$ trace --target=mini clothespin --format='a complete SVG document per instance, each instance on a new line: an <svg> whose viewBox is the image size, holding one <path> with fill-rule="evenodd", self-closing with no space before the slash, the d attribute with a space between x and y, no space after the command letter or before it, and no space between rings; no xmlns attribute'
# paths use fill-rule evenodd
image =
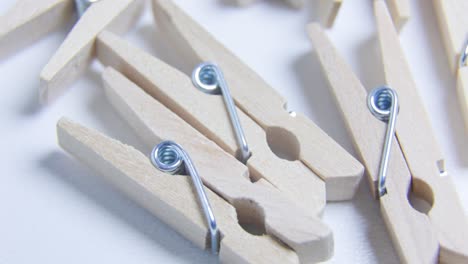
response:
<svg viewBox="0 0 468 264"><path fill-rule="evenodd" d="M115 108L149 147L170 140L175 142L189 154L206 187L206 196L215 220L214 224L220 233L219 244L210 247L219 248L220 261L228 263L308 263L326 260L330 257L333 250L332 232L320 219L297 206L287 198L271 184L262 179L254 183L250 182L247 167L219 147L120 73L111 68L107 68L102 75L107 97ZM58 125L58 136L60 145L70 153L101 173L108 180L137 202L201 248L210 248L209 230L200 207L188 180L182 175L184 171L176 172L174 176L158 171L151 163L150 159L159 159L165 166L173 163L177 154L169 149L148 157L135 149L78 124L62 118ZM244 224L256 225L262 235L251 235L240 226Z"/></svg>
<svg viewBox="0 0 468 264"><path fill-rule="evenodd" d="M382 93L373 93L374 97L370 96L353 72L336 50L318 25L310 25L309 33L335 98L356 148L366 168L372 191L379 200L384 221L402 262L409 263L466 263L468 259L468 227L465 214L449 175L444 166L444 160L439 150L425 111L401 49L398 36L384 2L379 0L374 3L375 13L387 87ZM410 192L426 201L431 206L428 212L417 212L408 201ZM396 122L382 122L373 115L372 109L377 110L386 115L396 113ZM393 124L397 133L390 132L390 138L393 144L385 153L388 132ZM387 163L381 162L385 154Z"/></svg>
<svg viewBox="0 0 468 264"><path fill-rule="evenodd" d="M285 160L291 161L280 166L289 167L293 164L304 165L326 183L327 200L348 200L354 195L363 171L362 165L358 162L341 147L307 118L297 113L290 113L285 109L286 101L259 76L215 39L192 19L169 0L153 0L153 9L156 21L165 39L171 40L171 45L183 54L182 62L192 69L201 63L207 61L214 62L223 70L225 78L231 89L232 96L240 112L251 119L252 124L261 136L251 142L262 142L265 150L253 155L248 164L264 157L267 149L271 149ZM166 105L204 133L230 153L237 153L237 147L228 142L235 142L227 124L220 128L218 122L226 118L215 119L210 115L225 112L219 97L205 98L188 87L184 93L174 93L173 90L181 85L190 86L189 74L184 74L147 55L138 57L134 55L137 51L126 45L120 46L119 42L108 34L101 34L98 43L98 58L105 64L115 67L160 101L171 99ZM170 71L171 81L165 81L162 75L158 78L157 71L148 69L147 64L152 64L154 69L163 68L165 73ZM194 107L193 98L200 98L200 102ZM200 111L204 105L207 110ZM218 100L218 107L214 101ZM187 103L181 102L187 99ZM205 120L201 124L199 120Z"/></svg>
<svg viewBox="0 0 468 264"><path fill-rule="evenodd" d="M81 75L89 64L94 54L94 42L96 35L105 29L118 33L122 33L128 30L134 23L143 6L143 0L76 0L76 9L80 17L67 37L40 74L41 84L40 97L41 103L47 103L59 95L64 88ZM19 0L10 10L0 18L0 55L10 53L31 43L55 29L73 17L74 0ZM86 12L83 12L86 7Z"/></svg>
<svg viewBox="0 0 468 264"><path fill-rule="evenodd" d="M296 8L301 8L305 5L305 1L303 0L285 0L291 7ZM240 6L246 6L250 5L255 2L257 1L255 0L234 0L235 4L236 4Z"/></svg>
<svg viewBox="0 0 468 264"><path fill-rule="evenodd" d="M440 28L449 62L450 67L457 78L457 88L458 96L462 109L462 113L464 117L466 130L468 131L468 58L468 14L467 16L468 5L468 1L448 0L434 0L434 6L439 22Z"/></svg>

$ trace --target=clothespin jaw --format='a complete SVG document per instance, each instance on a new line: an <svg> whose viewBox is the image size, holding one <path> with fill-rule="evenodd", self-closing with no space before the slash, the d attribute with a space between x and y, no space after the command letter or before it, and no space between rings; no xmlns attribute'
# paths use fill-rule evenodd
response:
<svg viewBox="0 0 468 264"><path fill-rule="evenodd" d="M63 89L67 87L85 71L92 59L94 54L94 42L97 35L105 29L118 33L122 33L126 31L134 24L142 9L144 0L100 0L90 6L75 25L65 40L43 69L40 75L41 82L40 95L40 101L45 104L50 102L61 94Z"/></svg>
<svg viewBox="0 0 468 264"><path fill-rule="evenodd" d="M74 5L73 0L17 0L13 7L0 17L0 58L6 57L21 49L22 49L51 32L66 24L69 20L73 18Z"/></svg>
<svg viewBox="0 0 468 264"><path fill-rule="evenodd" d="M297 9L304 7L305 3L305 1L303 0L284 0L288 3L287 4L294 8L299 8ZM255 0L234 0L235 4L239 5L240 6L247 6L252 4L257 1Z"/></svg>
<svg viewBox="0 0 468 264"><path fill-rule="evenodd" d="M229 51L200 26L169 0L153 0L153 9L155 18L163 33L170 39L173 46L180 48L180 53L184 54L183 61L187 65L192 68L204 61L216 62L223 70L226 79L230 86L233 98L238 108L255 121L265 131L282 131L284 140L291 143L286 146L288 152L293 154L291 159L299 161L305 164L320 177L325 181L327 189L327 200L343 200L350 199L354 194L363 173L363 167L340 146L308 119L298 113L294 118L284 108L286 101L258 75Z"/></svg>

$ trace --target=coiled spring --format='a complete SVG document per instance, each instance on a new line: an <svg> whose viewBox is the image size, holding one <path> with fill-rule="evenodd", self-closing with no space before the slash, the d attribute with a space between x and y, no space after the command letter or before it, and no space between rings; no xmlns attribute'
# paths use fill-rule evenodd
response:
<svg viewBox="0 0 468 264"><path fill-rule="evenodd" d="M210 233L211 245L211 250L213 254L218 254L219 248L219 233L215 217L207 196L204 190L203 183L188 153L178 144L172 141L163 141L154 148L150 157L151 161L155 167L162 171L173 175L187 172L190 176L197 193L199 201L202 207Z"/></svg>
<svg viewBox="0 0 468 264"><path fill-rule="evenodd" d="M396 119L399 109L398 97L396 91L388 87L384 86L375 89L368 95L368 107L372 114L381 121L388 123L381 160L379 171L378 186L378 198L384 195L387 193L386 184L387 173L392 141L395 131Z"/></svg>
<svg viewBox="0 0 468 264"><path fill-rule="evenodd" d="M219 67L213 63L205 62L196 67L192 74L192 80L195 87L203 92L210 94L217 94L221 93L228 111L232 125L233 125L236 137L240 150L240 160L245 164L251 155L244 132L237 114L236 107L233 100L223 74Z"/></svg>

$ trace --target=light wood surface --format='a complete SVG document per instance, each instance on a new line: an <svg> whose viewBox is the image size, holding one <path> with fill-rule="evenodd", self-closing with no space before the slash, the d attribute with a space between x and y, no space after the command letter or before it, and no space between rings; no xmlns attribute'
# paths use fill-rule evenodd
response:
<svg viewBox="0 0 468 264"><path fill-rule="evenodd" d="M399 31L402 29L405 24L409 19L411 14L410 1L408 0L386 0L387 7L390 12L395 28Z"/></svg>
<svg viewBox="0 0 468 264"><path fill-rule="evenodd" d="M466 130L468 134L468 95L467 91L468 87L466 67L461 68L460 61L461 53L468 42L468 1L448 0L433 0L434 8L438 18L440 28L448 59L449 64L457 79L457 94L459 99L459 103L461 107L462 114L464 118Z"/></svg>
<svg viewBox="0 0 468 264"><path fill-rule="evenodd" d="M153 0L153 9L158 26L171 41L171 45L180 51L184 63L192 69L202 61L210 61L219 65L223 71L236 105L266 131L279 130L284 131L283 141L298 142L293 144L287 144L287 152L296 153L296 146L300 146L296 158L301 161L325 181L328 200L343 200L350 199L354 194L363 173L363 166L331 138L311 121L301 114L292 117L285 108L287 102L259 76L215 39L199 25L169 0Z"/></svg>
<svg viewBox="0 0 468 264"><path fill-rule="evenodd" d="M468 40L468 1L464 0L433 0L434 8L436 14L439 22L439 26L442 34L442 39L444 43L450 66L454 74L455 74L459 67L459 60L462 49Z"/></svg>
<svg viewBox="0 0 468 264"><path fill-rule="evenodd" d="M7 12L0 17L0 58L4 58L25 47L33 43L42 37L64 25L68 21L74 17L74 4L73 0L18 0Z"/></svg>
<svg viewBox="0 0 468 264"><path fill-rule="evenodd" d="M108 68L103 75L104 84L107 96L113 106L131 126L150 149L162 140L172 140L182 145L192 158L205 184L212 190L232 204L245 207L246 221L263 227L266 233L275 237L295 250L302 262L307 263L326 260L331 256L333 249L333 243L332 232L318 217L295 205L270 184L264 184L262 180L252 183L249 179L249 173L246 166L242 164L184 121L114 69Z"/></svg>
<svg viewBox="0 0 468 264"><path fill-rule="evenodd" d="M199 247L205 250L207 243L208 232L205 221L189 178L185 176L174 176L162 173L153 167L148 157L132 147L107 137L97 132L65 119L61 119L58 124L57 129L59 143L67 151L100 173L108 181L128 196ZM226 201L210 190L205 188L219 226L222 236L219 255L221 261L227 263L300 263L297 254L269 236L255 236L248 233L239 226L235 208Z"/></svg>
<svg viewBox="0 0 468 264"><path fill-rule="evenodd" d="M343 0L319 0L318 5L318 10L317 14L319 15L319 20L321 24L325 27L332 27L337 16L339 10L342 4Z"/></svg>
<svg viewBox="0 0 468 264"><path fill-rule="evenodd" d="M40 101L45 104L50 102L61 94L65 88L85 71L93 57L94 53L94 42L96 37L102 30L106 29L118 33L122 33L128 30L134 23L138 17L143 6L144 1L140 0L103 0L91 5L75 25L65 40L43 69L40 75L41 82L40 95Z"/></svg>
<svg viewBox="0 0 468 264"><path fill-rule="evenodd" d="M292 7L295 8L302 8L305 4L305 0L283 0L286 2ZM234 3L240 6L247 6L255 2L257 2L257 0L233 0Z"/></svg>
<svg viewBox="0 0 468 264"><path fill-rule="evenodd" d="M457 70L457 91L459 102L461 109L462 115L464 119L466 133L468 133L468 67L463 67Z"/></svg>
<svg viewBox="0 0 468 264"><path fill-rule="evenodd" d="M396 128L397 137L404 156L412 175L412 191L431 203L432 207L428 214L432 227L440 244L439 261L446 263L460 263L468 261L468 226L464 212L448 173L444 167L444 159L438 147L427 115L413 79L402 49L400 45L397 33L391 24L390 17L383 1L375 1L375 13L386 83L398 92L400 100L400 108Z"/></svg>
<svg viewBox="0 0 468 264"><path fill-rule="evenodd" d="M133 46L128 42L111 33L104 32L98 37L97 46L97 54L99 59L103 64L111 66L117 69L159 101L229 153L234 156L238 150L238 146L222 96L205 94L194 87L190 78L169 65ZM299 161L291 161L278 158L271 150L268 144L267 134L260 127L241 111L237 111L253 156L247 162L253 180L263 179L271 183L303 209L314 214L322 214L326 202L324 182ZM274 140L282 134L273 134Z"/></svg>
<svg viewBox="0 0 468 264"><path fill-rule="evenodd" d="M381 154L385 137L386 124L380 121L372 115L367 106L367 92L352 70L347 64L318 25L314 24L309 26L308 31L314 47L329 83L331 90L344 121L353 141L356 151L360 154L360 159L365 165L372 192L376 197L377 193L376 188L377 184ZM408 201L408 194L411 190L411 174L408 169L404 158L397 143L395 143L392 149L387 181L387 194L380 198L381 212L396 250L404 263L433 263L437 260L438 244L437 237L432 229L428 217L414 210Z"/></svg>

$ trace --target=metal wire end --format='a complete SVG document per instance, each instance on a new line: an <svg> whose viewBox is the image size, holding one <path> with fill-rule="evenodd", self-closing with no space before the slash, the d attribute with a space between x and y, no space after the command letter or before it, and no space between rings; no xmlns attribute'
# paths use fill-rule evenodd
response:
<svg viewBox="0 0 468 264"><path fill-rule="evenodd" d="M197 193L198 199L203 210L210 234L211 253L217 255L219 251L220 240L220 236L215 217L207 196L204 190L203 183L188 153L178 144L172 141L164 141L153 148L150 157L151 162L155 167L163 172L173 175L185 172L189 174Z"/></svg>
<svg viewBox="0 0 468 264"><path fill-rule="evenodd" d="M468 66L468 39L463 47L460 57L459 66L460 68Z"/></svg>
<svg viewBox="0 0 468 264"><path fill-rule="evenodd" d="M236 108L223 74L218 66L209 62L205 62L195 68L192 74L192 81L195 87L203 92L210 94L222 94L225 104L229 113L230 119L235 131L236 137L240 150L240 160L245 164L252 154L249 147L237 113Z"/></svg>
<svg viewBox="0 0 468 264"><path fill-rule="evenodd" d="M78 17L81 18L88 8L93 4L101 0L75 0L75 4L77 11Z"/></svg>
<svg viewBox="0 0 468 264"><path fill-rule="evenodd" d="M398 97L396 91L386 86L376 88L369 93L367 102L369 109L374 116L380 120L388 124L385 138L384 147L382 153L379 171L378 186L377 194L379 198L387 193L386 182L389 161L393 137L395 133L396 119L399 109Z"/></svg>

